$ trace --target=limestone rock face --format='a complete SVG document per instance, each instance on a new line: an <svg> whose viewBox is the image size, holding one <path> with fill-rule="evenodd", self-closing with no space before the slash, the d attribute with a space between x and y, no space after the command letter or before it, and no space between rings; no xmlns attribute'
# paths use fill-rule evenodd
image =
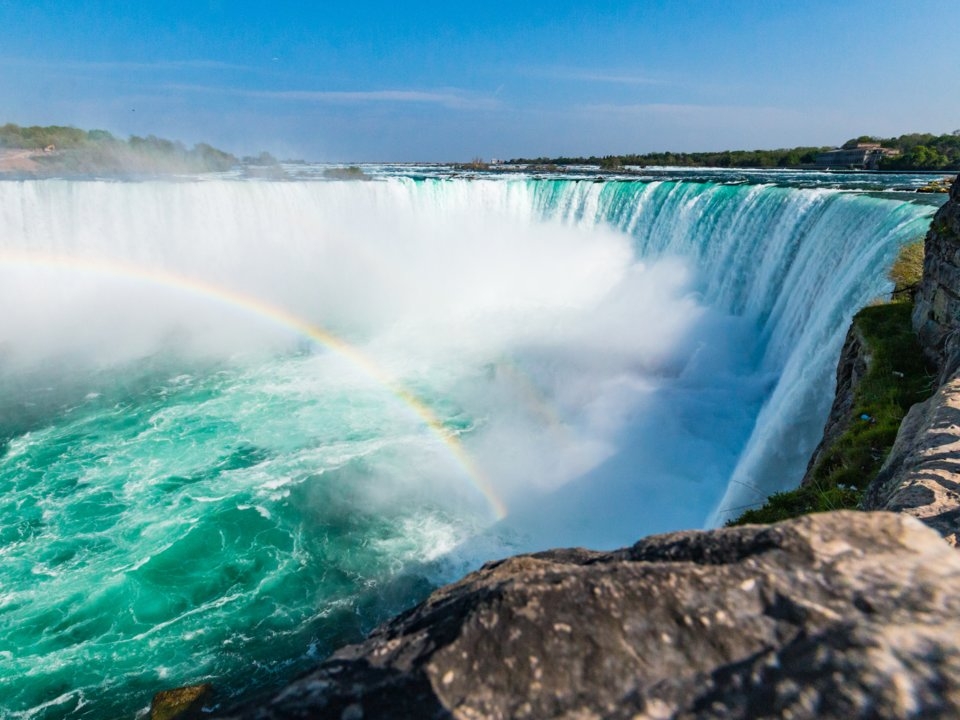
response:
<svg viewBox="0 0 960 720"><path fill-rule="evenodd" d="M427 601L378 629L365 642L344 648L262 706L243 709L237 716L248 719L311 718L461 718L786 718L960 718L960 555L914 518L890 513L839 512L804 517L771 526L753 526L655 536L613 553L562 549L489 564L458 582L435 591Z"/></svg>
<svg viewBox="0 0 960 720"><path fill-rule="evenodd" d="M869 486L862 506L869 510L888 510L902 512L916 517L940 533L953 546L960 546L960 372L941 386L933 397L912 407L902 422L893 448L877 477Z"/></svg>
<svg viewBox="0 0 960 720"><path fill-rule="evenodd" d="M926 238L923 275L915 301L913 320L922 345L930 358L941 370L940 383L955 373L960 366L960 175L950 189L950 200L936 213Z"/></svg>

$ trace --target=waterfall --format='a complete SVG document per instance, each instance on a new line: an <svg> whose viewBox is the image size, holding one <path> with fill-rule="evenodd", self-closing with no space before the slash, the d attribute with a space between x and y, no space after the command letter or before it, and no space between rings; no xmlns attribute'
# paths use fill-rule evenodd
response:
<svg viewBox="0 0 960 720"><path fill-rule="evenodd" d="M884 273L901 244L922 235L934 209L894 196L832 189L684 181L484 180L388 178L370 182L200 180L132 182L0 181L0 698L0 719L131 716L158 688L210 679L234 696L276 684L425 595L431 586L509 552L561 545L621 546L647 533L717 523L799 480L830 405L835 363L852 313L890 289Z"/></svg>

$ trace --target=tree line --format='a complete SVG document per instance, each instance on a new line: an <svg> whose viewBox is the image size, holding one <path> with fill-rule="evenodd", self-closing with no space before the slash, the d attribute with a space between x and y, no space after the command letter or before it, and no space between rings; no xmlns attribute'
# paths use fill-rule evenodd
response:
<svg viewBox="0 0 960 720"><path fill-rule="evenodd" d="M118 138L104 130L85 130L64 126L35 126L23 127L10 123L0 126L0 149L27 149L39 151L50 149L50 153L35 155L35 160L53 171L86 173L107 172L162 172L183 173L224 171L235 167L239 161L235 156L205 143L198 143L189 148L180 142L159 138L153 135L142 137L134 135L126 139Z"/></svg>
<svg viewBox="0 0 960 720"><path fill-rule="evenodd" d="M558 157L518 158L507 161L514 164L557 165L594 165L606 169L614 170L627 166L654 166L760 168L795 167L813 166L818 155L834 148L810 146L769 150L728 150L717 152L668 152L580 157ZM900 155L885 157L881 160L880 170L960 170L960 129L952 133L943 135L917 133L902 135L895 138L880 138L873 136L861 136L848 141L841 147L854 148L859 143L875 143L884 148L899 150Z"/></svg>
<svg viewBox="0 0 960 720"><path fill-rule="evenodd" d="M960 170L960 128L949 134L937 135L926 133L918 133L903 135L897 138L882 139L870 138L873 142L879 142L882 147L900 150L900 156L887 157L882 160L879 168L892 170L903 169Z"/></svg>

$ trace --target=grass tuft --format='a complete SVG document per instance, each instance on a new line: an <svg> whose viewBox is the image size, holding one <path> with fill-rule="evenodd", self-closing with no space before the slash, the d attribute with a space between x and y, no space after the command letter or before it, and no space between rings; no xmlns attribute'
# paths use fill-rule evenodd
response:
<svg viewBox="0 0 960 720"><path fill-rule="evenodd" d="M922 237L903 246L888 273L888 277L895 285L892 296L895 301L902 300L912 300L922 278L925 245Z"/></svg>

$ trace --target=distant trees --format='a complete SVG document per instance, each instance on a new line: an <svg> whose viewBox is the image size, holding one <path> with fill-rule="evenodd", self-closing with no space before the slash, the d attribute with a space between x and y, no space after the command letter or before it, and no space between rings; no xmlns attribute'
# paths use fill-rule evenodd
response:
<svg viewBox="0 0 960 720"><path fill-rule="evenodd" d="M149 135L145 137L133 135L127 140L117 138L105 130L85 130L61 126L37 126L23 127L10 123L0 126L0 148L11 148L39 150L53 146L56 152L36 159L54 171L85 173L123 172L144 173L184 173L226 171L237 165L238 161L235 156L205 143L198 143L190 150L180 142Z"/></svg>
<svg viewBox="0 0 960 720"><path fill-rule="evenodd" d="M800 147L789 149L682 153L668 152L581 157L567 157L526 159L520 158L510 160L511 163L533 164L542 166L551 165L596 165L606 170L617 170L626 166L737 167L791 167L813 162L816 155L828 149L819 147Z"/></svg>
<svg viewBox="0 0 960 720"><path fill-rule="evenodd" d="M270 153L266 151L262 151L254 160L255 164L266 166L278 165L278 160Z"/></svg>
<svg viewBox="0 0 960 720"><path fill-rule="evenodd" d="M914 134L904 135L892 140L894 146L902 152L898 157L885 158L881 163L881 169L916 169L949 170L960 169L960 130L949 134L938 136L930 134Z"/></svg>
<svg viewBox="0 0 960 720"><path fill-rule="evenodd" d="M60 148L72 148L81 147L90 141L88 133L73 127L53 126L42 127L40 126L22 127L9 123L0 127L0 147L5 148L41 149L53 145Z"/></svg>
<svg viewBox="0 0 960 720"><path fill-rule="evenodd" d="M873 136L863 135L847 141L840 147L843 149L855 149L861 144L877 144L881 143L881 139Z"/></svg>
<svg viewBox="0 0 960 720"><path fill-rule="evenodd" d="M596 165L604 169L617 169L627 166L690 166L736 168L800 167L814 164L817 155L833 148L826 147L797 147L784 149L746 151L742 150L684 153L664 152L582 157L567 157L526 159L522 158L511 159L511 163L546 165ZM899 150L901 154L882 158L879 168L895 170L903 169L960 170L960 129L949 134L938 136L930 134L909 134L894 138L882 138L866 135L851 139L842 145L848 150L864 143L879 144L885 148Z"/></svg>
<svg viewBox="0 0 960 720"><path fill-rule="evenodd" d="M221 171L228 170L237 164L237 158L231 154L216 148L206 143L199 143L187 154L192 158L200 162L203 166L212 170L217 170Z"/></svg>
<svg viewBox="0 0 960 720"><path fill-rule="evenodd" d="M799 166L802 162L800 151L794 150L789 152L778 160L778 166L783 167Z"/></svg>
<svg viewBox="0 0 960 720"><path fill-rule="evenodd" d="M328 179L335 180L370 180L369 176L358 166L349 166L345 167L328 168L324 170L323 176Z"/></svg>
<svg viewBox="0 0 960 720"><path fill-rule="evenodd" d="M946 166L948 162L948 158L942 153L933 148L923 145L918 145L903 156L902 160L905 165L917 168L929 168L934 169Z"/></svg>

